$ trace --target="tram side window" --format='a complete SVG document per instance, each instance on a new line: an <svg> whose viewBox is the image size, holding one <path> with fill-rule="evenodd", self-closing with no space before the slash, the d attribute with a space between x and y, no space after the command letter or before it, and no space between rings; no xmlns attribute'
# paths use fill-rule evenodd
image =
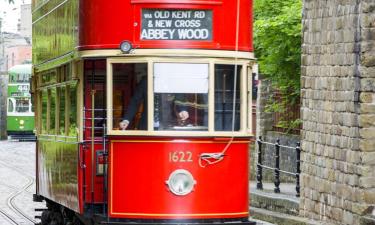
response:
<svg viewBox="0 0 375 225"><path fill-rule="evenodd" d="M67 85L69 97L68 98L69 108L68 106L69 112L69 121L68 136L73 136L73 137L77 136L78 132L77 131L77 87L74 83L74 85Z"/></svg>
<svg viewBox="0 0 375 225"><path fill-rule="evenodd" d="M8 112L10 112L10 113L14 111L14 105L12 100L10 99L8 99Z"/></svg>
<svg viewBox="0 0 375 225"><path fill-rule="evenodd" d="M48 98L48 94L47 90L44 90L40 92L41 96L41 130L41 134L47 134L47 116Z"/></svg>
<svg viewBox="0 0 375 225"><path fill-rule="evenodd" d="M59 125L58 134L61 135L65 135L65 118L66 100L65 95L66 95L65 91L66 89L65 87L61 87L58 89L59 93Z"/></svg>
<svg viewBox="0 0 375 225"><path fill-rule="evenodd" d="M15 75L14 74L10 74L9 79L9 83L15 83Z"/></svg>
<svg viewBox="0 0 375 225"><path fill-rule="evenodd" d="M113 129L128 130L147 130L147 84L148 86L147 77L147 63L117 63L113 65Z"/></svg>
<svg viewBox="0 0 375 225"><path fill-rule="evenodd" d="M49 128L49 134L54 135L56 131L55 129L56 127L56 90L55 88L51 88L49 91L49 96L50 108L49 113L50 117Z"/></svg>
<svg viewBox="0 0 375 225"><path fill-rule="evenodd" d="M215 65L215 130L218 131L236 131L240 131L240 80L242 68L241 66L228 65ZM235 74L237 74L236 87L234 87L235 83ZM233 115L236 118L233 125ZM233 103L235 109L233 114ZM235 96L235 103L232 102Z"/></svg>
<svg viewBox="0 0 375 225"><path fill-rule="evenodd" d="M203 131L208 130L208 74L209 68L208 64L178 63L154 63L154 130L176 130Z"/></svg>
<svg viewBox="0 0 375 225"><path fill-rule="evenodd" d="M23 83L28 83L30 78L30 75L28 74L19 74L18 82Z"/></svg>

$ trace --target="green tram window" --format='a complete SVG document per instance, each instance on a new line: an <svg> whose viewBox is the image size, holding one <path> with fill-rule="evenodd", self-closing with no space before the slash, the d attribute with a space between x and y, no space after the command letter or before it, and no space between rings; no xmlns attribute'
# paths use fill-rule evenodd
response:
<svg viewBox="0 0 375 225"><path fill-rule="evenodd" d="M17 81L15 82L20 83L29 83L30 75L31 74L23 74L21 73L17 75Z"/></svg>
<svg viewBox="0 0 375 225"><path fill-rule="evenodd" d="M29 112L29 99L27 98L23 99L16 99L16 112L19 113L25 113Z"/></svg>
<svg viewBox="0 0 375 225"><path fill-rule="evenodd" d="M49 114L50 118L49 127L49 132L47 132L51 135L54 135L56 132L56 88L52 88L50 89L49 90L49 97L50 107Z"/></svg>
<svg viewBox="0 0 375 225"><path fill-rule="evenodd" d="M232 131L232 128L235 132L240 130L240 121L241 117L240 112L240 79L242 71L242 66L238 66L230 65L215 65L215 131ZM233 113L233 100L235 96L235 113ZM233 114L235 118L234 125L233 123ZM235 80L235 74L237 74L236 83ZM236 84L236 88L234 88L235 82Z"/></svg>
<svg viewBox="0 0 375 225"><path fill-rule="evenodd" d="M41 134L47 134L47 116L48 98L47 90L43 90L40 92L41 96L41 130Z"/></svg>
<svg viewBox="0 0 375 225"><path fill-rule="evenodd" d="M69 108L68 106L69 112L69 123L68 136L72 136L74 137L78 135L77 128L77 86L72 84L67 86L69 95Z"/></svg>
<svg viewBox="0 0 375 225"><path fill-rule="evenodd" d="M8 99L8 112L11 113L14 111L14 104L12 100L10 99Z"/></svg>

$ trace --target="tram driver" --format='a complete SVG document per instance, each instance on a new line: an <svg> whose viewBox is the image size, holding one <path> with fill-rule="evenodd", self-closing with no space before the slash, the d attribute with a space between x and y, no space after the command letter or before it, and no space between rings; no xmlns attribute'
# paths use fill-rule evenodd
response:
<svg viewBox="0 0 375 225"><path fill-rule="evenodd" d="M132 97L131 98L129 103L125 114L122 120L119 124L120 130L126 130L130 124L134 119L140 107L142 107L140 119L137 129L140 130L147 130L148 119L147 118L147 101L148 97L147 88L147 76L143 76L139 82ZM178 120L184 122L189 118L189 114L185 106L179 106L175 108L179 109L177 114Z"/></svg>

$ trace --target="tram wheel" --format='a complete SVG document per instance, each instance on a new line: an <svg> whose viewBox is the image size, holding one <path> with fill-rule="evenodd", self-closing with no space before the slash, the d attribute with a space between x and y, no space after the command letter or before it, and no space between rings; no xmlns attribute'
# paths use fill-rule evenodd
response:
<svg viewBox="0 0 375 225"><path fill-rule="evenodd" d="M51 221L50 214L51 212L48 210L44 210L41 215L41 225L49 225Z"/></svg>
<svg viewBox="0 0 375 225"><path fill-rule="evenodd" d="M52 212L51 215L51 220L50 225L64 225L63 221L64 221L62 216L60 212Z"/></svg>

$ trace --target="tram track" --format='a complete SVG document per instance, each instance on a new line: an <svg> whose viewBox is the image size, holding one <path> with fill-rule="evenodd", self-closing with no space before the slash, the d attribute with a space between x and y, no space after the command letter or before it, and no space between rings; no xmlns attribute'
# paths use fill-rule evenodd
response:
<svg viewBox="0 0 375 225"><path fill-rule="evenodd" d="M16 219L11 216L3 210L1 209L0 208L0 213L4 219L8 220L10 222L15 225L19 225L19 224Z"/></svg>
<svg viewBox="0 0 375 225"><path fill-rule="evenodd" d="M38 222L34 220L34 219L22 211L15 203L15 198L24 192L26 192L26 189L30 187L30 186L34 184L34 179L32 178L33 179L28 178L28 183L21 188L21 190L16 191L16 192L9 197L8 196L7 203L8 207L12 209L15 212L27 220L35 224Z"/></svg>
<svg viewBox="0 0 375 225"><path fill-rule="evenodd" d="M5 185L13 191L11 195L7 197L6 201L7 207L21 217L34 224L38 222L32 218L34 217L28 215L16 205L15 201L16 197L22 194L23 193L30 193L26 190L29 188L33 185L35 181L33 177L23 172L21 168L10 166L0 161L0 165L17 172L27 179L27 183L21 187L20 188L9 186L11 185ZM24 224L17 221L14 217L9 215L9 213L5 212L3 212L5 211L0 209L0 214L13 224L18 225Z"/></svg>

